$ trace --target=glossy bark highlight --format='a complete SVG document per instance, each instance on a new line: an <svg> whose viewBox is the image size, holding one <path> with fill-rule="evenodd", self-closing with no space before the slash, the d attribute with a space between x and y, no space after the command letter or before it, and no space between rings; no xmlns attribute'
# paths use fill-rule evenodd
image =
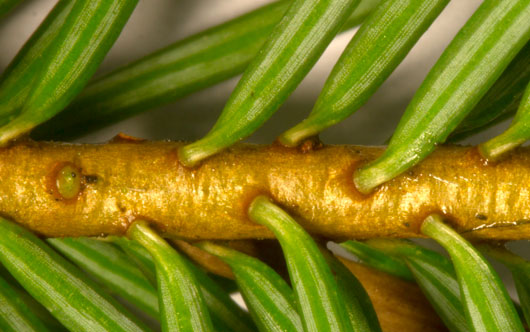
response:
<svg viewBox="0 0 530 332"><path fill-rule="evenodd" d="M384 185L371 195L365 196L356 191L351 176L354 170L382 153L383 148L346 146L327 146L313 150L284 148L276 146L238 145L209 159L193 170L178 164L177 152L182 143L161 142L119 141L101 145L81 145L27 142L0 149L0 214L20 223L45 236L85 236L105 234L124 234L130 224L137 218L147 219L166 236L190 239L221 239L272 238L272 232L248 219L247 212L251 200L260 194L266 194L287 211L310 233L334 239L385 237L420 237L419 227L424 218L431 213L442 213L455 228L469 238L496 239L530 239L530 149L519 148L498 164L485 164L474 147L442 147L414 168ZM59 162L71 163L80 170L83 185L75 200L58 200L48 188L50 170Z"/></svg>

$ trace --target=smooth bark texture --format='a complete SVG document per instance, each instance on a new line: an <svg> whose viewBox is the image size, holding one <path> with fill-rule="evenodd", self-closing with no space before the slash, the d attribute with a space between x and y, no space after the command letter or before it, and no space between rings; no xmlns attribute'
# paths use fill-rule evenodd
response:
<svg viewBox="0 0 530 332"><path fill-rule="evenodd" d="M178 164L177 150L184 143L162 142L148 142L122 138L109 144L95 145L78 145L59 143L22 142L0 150L0 214L46 236L85 236L105 234L123 234L136 218L148 219L164 236L192 239L222 239L271 238L273 234L264 227L254 223L247 216L248 205L258 194L266 194L287 211L310 233L335 239L383 237L418 237L420 224L428 214L437 213L444 215L455 228L469 238L496 239L530 239L530 149L519 148L497 164L485 164L474 147L441 147L424 161L409 171L385 184L374 193L365 196L356 191L351 176L354 170L381 154L384 149L374 147L332 146L292 149L274 146L238 145L209 159L193 170ZM81 190L75 198L67 199L57 194L56 168L65 163L77 167L82 180Z"/></svg>

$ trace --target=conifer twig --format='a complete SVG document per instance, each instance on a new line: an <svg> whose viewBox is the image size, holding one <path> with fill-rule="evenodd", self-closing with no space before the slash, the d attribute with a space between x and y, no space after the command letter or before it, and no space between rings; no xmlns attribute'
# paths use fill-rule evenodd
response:
<svg viewBox="0 0 530 332"><path fill-rule="evenodd" d="M272 238L272 233L265 228L250 221L247 215L248 204L259 194L266 194L290 213L309 233L335 239L383 237L417 237L422 220L430 213L443 213L456 230L468 238L497 239L530 239L530 193L523 184L530 182L530 150L522 148L515 151L504 161L486 166L475 148L442 147L416 167L386 184L375 193L365 196L356 191L351 178L353 171L366 161L373 160L382 152L382 148L345 146L327 146L308 151L271 146L238 145L210 159L194 170L178 164L177 150L183 143L124 141L100 145L77 145L58 143L21 143L0 150L0 210L3 215L45 236L85 236L105 234L122 234L136 218L148 218L164 235L190 239L219 239ZM57 177L63 174L60 170L67 166L76 169L81 181L77 195L69 194L68 199L59 194Z"/></svg>

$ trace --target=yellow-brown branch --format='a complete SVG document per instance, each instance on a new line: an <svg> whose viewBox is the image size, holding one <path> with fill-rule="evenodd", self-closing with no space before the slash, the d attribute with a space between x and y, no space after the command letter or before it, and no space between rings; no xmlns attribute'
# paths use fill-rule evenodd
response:
<svg viewBox="0 0 530 332"><path fill-rule="evenodd" d="M126 141L99 145L81 145L27 142L0 149L0 213L46 236L87 236L105 234L123 234L133 220L140 217L151 221L167 236L189 239L224 239L269 238L273 235L263 227L250 221L246 211L249 203L257 194L267 194L295 217L310 233L334 239L384 237L419 237L419 227L424 217L434 212L446 215L457 230L469 237L488 239L530 239L530 149L520 149L498 164L486 165L474 148L441 147L417 167L384 185L368 197L357 192L352 182L353 171L363 163L373 159L382 152L382 147L328 146L308 151L271 146L239 145L209 159L199 167L191 170L179 165L177 155L179 143ZM61 199L56 190L57 165L74 165L82 176L81 193L72 199Z"/></svg>

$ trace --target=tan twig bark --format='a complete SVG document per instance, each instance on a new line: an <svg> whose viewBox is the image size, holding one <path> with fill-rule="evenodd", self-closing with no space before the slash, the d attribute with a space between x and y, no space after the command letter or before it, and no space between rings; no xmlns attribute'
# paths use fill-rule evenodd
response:
<svg viewBox="0 0 530 332"><path fill-rule="evenodd" d="M441 147L421 164L383 186L370 196L362 196L353 186L352 175L356 168L380 154L383 148L346 146L328 146L315 149L289 149L276 146L239 145L211 158L195 169L188 169L178 164L177 153L180 143L127 141L98 145L80 145L26 142L0 149L0 210L2 214L46 236L87 236L105 234L123 234L131 222L137 218L149 219L167 236L189 239L224 239L269 238L273 235L263 227L250 221L247 216L248 203L258 194L267 194L290 213L312 234L334 239L384 237L419 237L419 227L424 217L431 213L444 214L457 230L472 238L493 239L530 239L530 149L520 149L498 164L485 164L474 148L456 147ZM61 199L56 190L57 167L66 163L77 168L82 181L80 193L72 199Z"/></svg>

